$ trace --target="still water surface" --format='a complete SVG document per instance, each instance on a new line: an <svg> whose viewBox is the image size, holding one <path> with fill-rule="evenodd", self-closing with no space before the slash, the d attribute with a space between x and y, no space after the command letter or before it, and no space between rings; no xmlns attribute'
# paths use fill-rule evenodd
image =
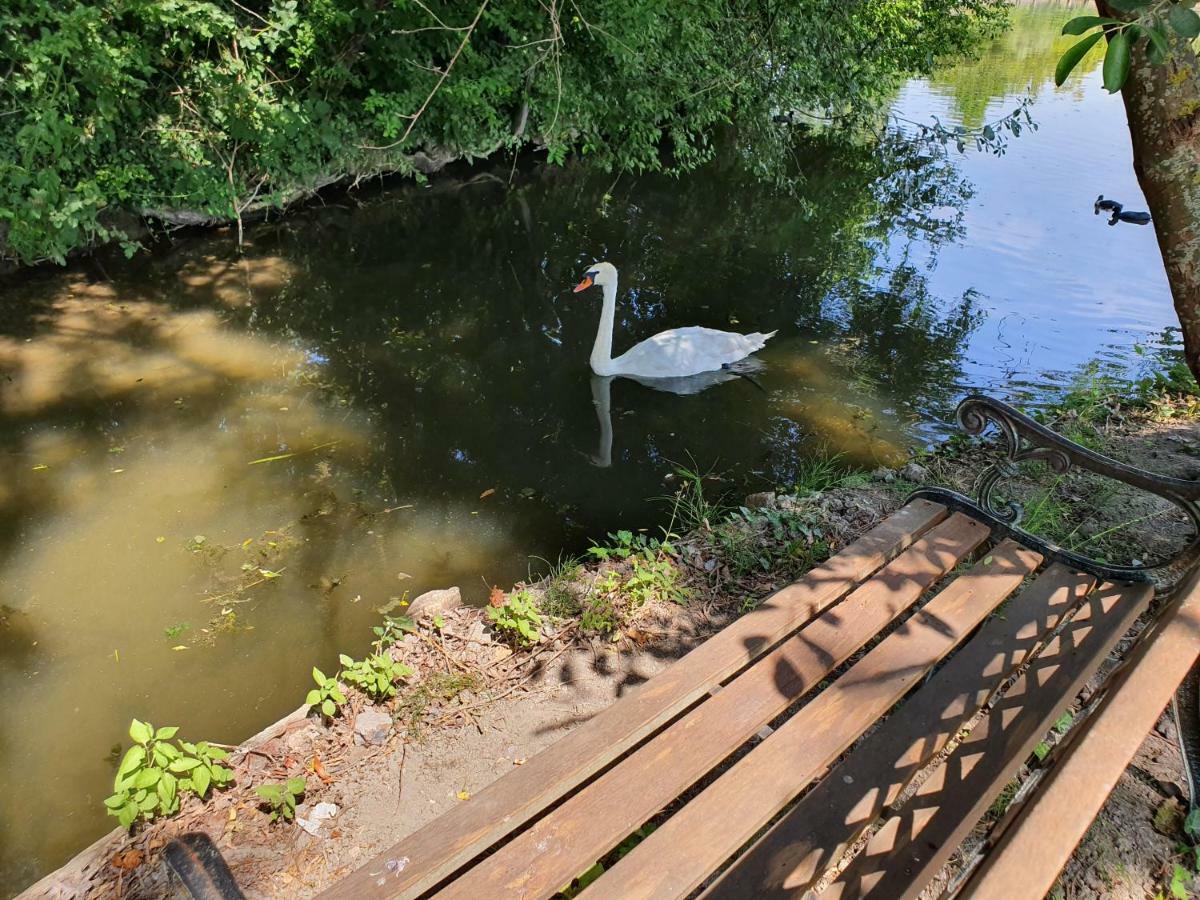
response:
<svg viewBox="0 0 1200 900"><path fill-rule="evenodd" d="M723 163L685 178L619 178L574 169L517 173L510 190L508 167L314 210L256 230L243 260L231 252L228 235L180 242L172 251L117 267L88 264L11 288L0 302L0 681L4 726L0 734L0 895L20 889L111 826L100 805L112 781L112 755L131 716L182 726L184 736L235 742L298 705L314 662L331 668L337 652L365 650L379 607L400 596L457 583L469 597L512 580L614 528L659 525L672 461L719 466L748 490L787 483L799 458L828 452L871 466L946 432L956 398L977 388L1033 404L1060 390L1089 359L1127 362L1136 343L1154 345L1173 318L1152 228L1108 227L1090 211L1098 192L1139 208L1121 102L1102 93L1096 70L1059 92L1048 81L1055 53L1049 41L1066 11L1018 8L1017 26L985 60L905 85L894 105L900 116L974 125L1009 111L1029 87L1039 128L1011 143L1006 156L953 155L948 164L910 152L879 156L809 141L798 156L807 180L800 197L776 196ZM737 378L688 397L590 377L587 366L600 297L570 293L585 263L605 257L621 268L616 350L666 327L694 324L744 331L778 329L756 383Z"/></svg>

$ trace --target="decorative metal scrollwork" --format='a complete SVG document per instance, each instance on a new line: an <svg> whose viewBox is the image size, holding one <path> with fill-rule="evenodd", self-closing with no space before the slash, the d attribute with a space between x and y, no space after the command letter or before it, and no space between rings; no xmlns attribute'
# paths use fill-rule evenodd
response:
<svg viewBox="0 0 1200 900"><path fill-rule="evenodd" d="M1200 482L1157 475L1112 459L1069 440L1003 402L980 395L971 395L958 404L957 422L968 435L979 436L991 425L997 426L1006 456L982 472L975 483L976 500L944 488L925 488L913 494L968 512L992 525L995 529L1041 552L1045 556L1102 578L1129 581L1156 581L1171 585L1200 562ZM997 487L1017 474L1018 463L1041 462L1056 474L1065 474L1073 468L1099 474L1163 498L1182 510L1191 522L1194 534L1188 545L1172 558L1127 565L1110 565L1059 546L1020 528L1023 512L1018 502L998 499Z"/></svg>

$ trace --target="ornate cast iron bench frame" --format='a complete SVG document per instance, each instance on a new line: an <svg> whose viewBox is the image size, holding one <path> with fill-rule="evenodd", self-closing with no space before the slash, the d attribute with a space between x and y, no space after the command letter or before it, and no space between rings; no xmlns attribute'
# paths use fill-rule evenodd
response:
<svg viewBox="0 0 1200 900"><path fill-rule="evenodd" d="M1069 566L1105 579L1132 582L1154 581L1161 591L1171 589L1200 562L1200 482L1158 475L1112 459L1073 442L1007 404L982 395L969 395L957 408L957 421L964 432L975 437L983 434L991 423L997 427L1005 448L1005 457L983 471L975 482L975 499L949 489L936 487L918 489L912 497L926 498L963 511L993 526L996 531ZM997 496L1004 483L1018 474L1017 465L1028 462L1041 462L1058 475L1079 468L1162 497L1184 512L1193 526L1193 539L1172 558L1133 565L1110 565L1062 547L1022 528L1023 509L1017 502Z"/></svg>

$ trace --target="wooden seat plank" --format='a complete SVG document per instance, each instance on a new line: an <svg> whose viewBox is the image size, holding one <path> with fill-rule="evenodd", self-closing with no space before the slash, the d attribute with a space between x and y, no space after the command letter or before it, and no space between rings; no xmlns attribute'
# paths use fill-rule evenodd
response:
<svg viewBox="0 0 1200 900"><path fill-rule="evenodd" d="M1153 589L1148 585L1118 585L1106 582L1092 592L1055 638L1030 663L1025 673L1002 695L990 712L930 775L897 813L886 820L861 852L821 896L822 900L841 898L915 898L999 794L1090 676L1147 605Z"/></svg>
<svg viewBox="0 0 1200 900"><path fill-rule="evenodd" d="M785 806L875 720L911 688L1039 565L1041 556L1006 540L964 575L958 577L824 691L672 817L587 889L592 899L648 897L663 898L687 896Z"/></svg>
<svg viewBox="0 0 1200 900"><path fill-rule="evenodd" d="M1095 585L1095 578L1055 563L1005 606L1004 614L992 617L940 670L779 821L716 882L702 895L707 900L794 896L813 884L900 795L918 773L981 708Z"/></svg>
<svg viewBox="0 0 1200 900"><path fill-rule="evenodd" d="M1066 753L984 861L961 895L976 900L1014 900L1046 897L1066 861L1090 825L1128 764L1200 653L1200 591L1194 574L1151 631L1140 640L1110 693L1072 739ZM1053 842L1044 839L1050 832L1056 836Z"/></svg>
<svg viewBox="0 0 1200 900"><path fill-rule="evenodd" d="M970 517L957 513L930 531L836 606L831 607L725 687L471 869L437 894L440 898L521 897L526 900L552 896L734 751L913 604L923 592L990 536L988 528Z"/></svg>
<svg viewBox="0 0 1200 900"><path fill-rule="evenodd" d="M369 898L417 895L438 883L484 850L509 835L706 694L713 685L721 683L853 589L857 584L948 516L944 506L927 501L913 501L800 580L777 593L755 611L739 619L620 701L566 734L563 738L472 798L471 803L456 805L434 822L398 842L321 894L328 898Z"/></svg>

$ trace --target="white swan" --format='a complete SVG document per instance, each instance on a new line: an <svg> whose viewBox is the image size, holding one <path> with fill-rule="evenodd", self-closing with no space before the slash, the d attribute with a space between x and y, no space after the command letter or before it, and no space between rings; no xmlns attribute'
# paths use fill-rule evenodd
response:
<svg viewBox="0 0 1200 900"><path fill-rule="evenodd" d="M590 266L580 284L573 289L577 293L595 285L603 287L603 305L598 332L590 358L590 365L595 374L604 376L617 375L654 379L684 377L718 370L761 349L776 332L741 334L694 326L663 331L639 343L617 358L611 358L618 275L616 268L607 262L598 262Z"/></svg>

